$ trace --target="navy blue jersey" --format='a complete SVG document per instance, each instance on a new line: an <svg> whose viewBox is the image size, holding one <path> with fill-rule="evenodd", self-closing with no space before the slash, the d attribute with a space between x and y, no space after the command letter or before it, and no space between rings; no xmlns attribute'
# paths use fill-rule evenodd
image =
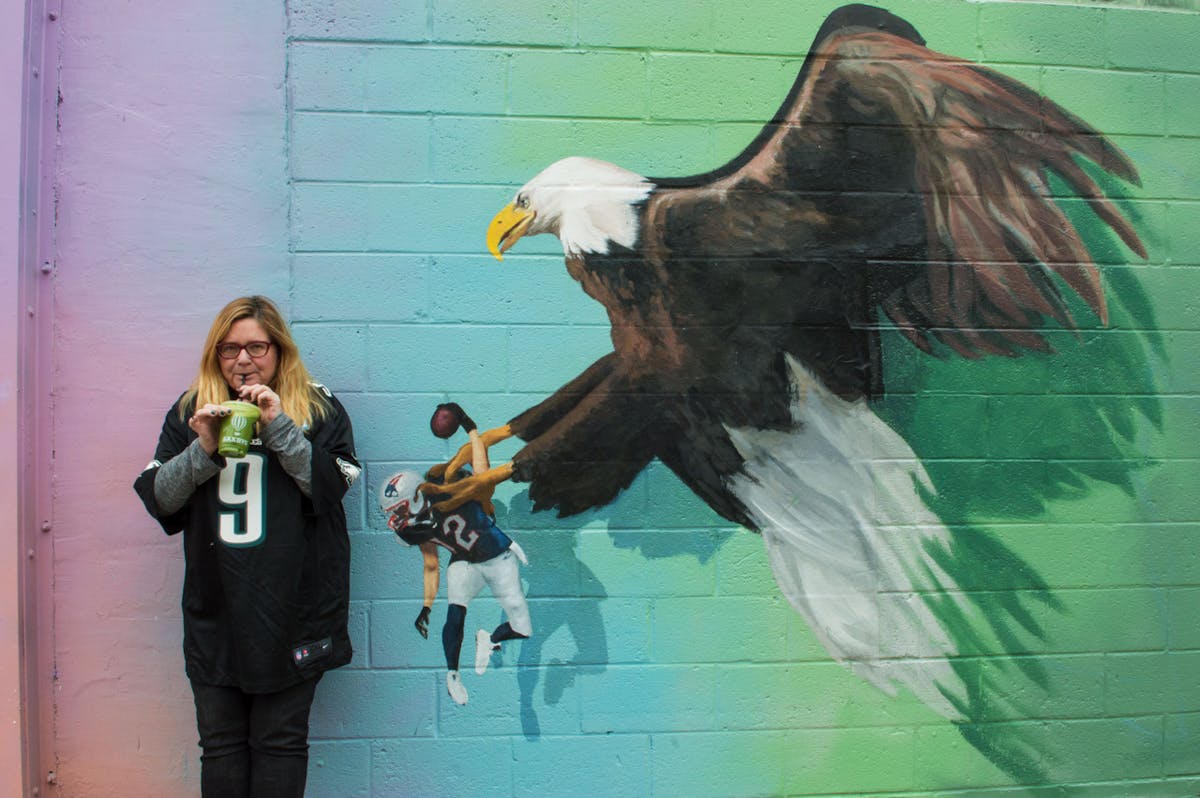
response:
<svg viewBox="0 0 1200 798"><path fill-rule="evenodd" d="M451 562L462 560L473 563L485 562L498 556L511 547L512 541L496 524L493 518L486 513L478 501L469 501L446 514L434 510L429 517L410 525L408 534L430 540L448 549L451 553Z"/></svg>

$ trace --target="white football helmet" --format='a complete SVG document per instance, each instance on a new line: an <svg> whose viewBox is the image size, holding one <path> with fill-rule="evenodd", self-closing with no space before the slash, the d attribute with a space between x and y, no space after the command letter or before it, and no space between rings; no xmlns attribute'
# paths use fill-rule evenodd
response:
<svg viewBox="0 0 1200 798"><path fill-rule="evenodd" d="M388 526L398 534L429 509L429 502L419 489L420 484L424 481L420 475L411 471L401 471L388 478L382 486L379 493L379 504L381 509L388 518Z"/></svg>

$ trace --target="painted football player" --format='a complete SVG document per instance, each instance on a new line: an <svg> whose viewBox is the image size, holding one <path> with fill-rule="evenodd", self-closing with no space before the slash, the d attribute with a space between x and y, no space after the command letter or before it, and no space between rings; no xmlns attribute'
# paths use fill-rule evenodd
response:
<svg viewBox="0 0 1200 798"><path fill-rule="evenodd" d="M390 527L404 544L419 547L423 558L423 606L414 624L418 632L427 639L430 613L439 586L440 572L439 546L451 551L446 574L448 607L442 638L447 668L446 684L449 695L459 706L468 703L468 693L458 672L468 605L486 583L505 612L506 620L490 632L481 628L476 635L475 672L481 676L486 670L492 653L499 650L504 640L528 638L533 633L527 601L520 580L518 563L529 564L521 548L496 525L490 491L443 512L434 507L438 486L460 476L436 467L423 478L415 472L403 471L392 475L380 489L379 502ZM448 437L461 426L469 436L473 470L478 474L490 468L487 450L472 420L456 403L439 405L431 421L431 430L440 437Z"/></svg>

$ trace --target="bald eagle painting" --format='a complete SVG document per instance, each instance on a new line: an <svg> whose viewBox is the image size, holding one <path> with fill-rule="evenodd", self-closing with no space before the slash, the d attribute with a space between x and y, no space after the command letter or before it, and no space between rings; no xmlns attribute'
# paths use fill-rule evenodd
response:
<svg viewBox="0 0 1200 798"><path fill-rule="evenodd" d="M514 435L525 443L509 463L455 483L450 504L481 495L506 478L527 484L532 506L568 516L609 504L656 457L719 515L761 535L776 584L831 656L889 694L903 686L945 717L961 722L976 715L955 641L945 628L947 613L968 612L946 558L952 535L927 502L934 489L913 448L872 410L884 390L880 331L896 330L924 356L975 358L1050 351L1045 327L1075 328L1081 311L1104 323L1108 313L1099 273L1079 232L1052 199L1053 174L1135 253L1146 256L1134 228L1096 182L1097 168L1136 185L1138 175L1127 157L1087 124L1020 83L987 68L931 51L912 25L881 9L854 4L828 16L778 113L735 159L718 169L686 178L652 178L585 156L560 159L524 185L488 227L487 244L497 259L524 237L547 233L560 239L568 272L609 314L613 349L541 403L483 436L489 446Z"/></svg>

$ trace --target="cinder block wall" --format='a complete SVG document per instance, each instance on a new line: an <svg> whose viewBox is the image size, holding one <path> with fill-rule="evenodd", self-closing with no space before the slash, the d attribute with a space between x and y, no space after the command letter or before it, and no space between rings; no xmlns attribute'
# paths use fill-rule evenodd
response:
<svg viewBox="0 0 1200 798"><path fill-rule="evenodd" d="M1008 591L1045 634L984 642L978 666L998 692L979 733L990 756L909 696L886 697L833 662L777 593L758 537L725 523L657 463L609 508L569 520L533 512L521 485L501 488L499 519L531 555L527 578L537 639L510 647L497 671L467 679L472 702L459 709L443 693L439 643L420 640L410 625L420 605L420 558L396 544L374 513L373 488L396 466L423 468L453 451L429 435L426 419L435 402L457 399L485 426L497 425L546 396L609 348L606 316L566 274L556 240L543 236L496 264L483 249L485 224L517 187L560 156L589 154L652 176L679 176L718 167L746 145L785 95L819 24L836 4L825 2L433 2L426 4L291 2L288 58L293 316L309 358L351 408L368 477L348 502L354 531L355 663L327 678L315 715L314 794L727 796L865 793L937 794L966 788L1007 793L1014 783L1077 784L1120 794L1188 794L1200 786L1200 570L1195 483L1198 258L1200 16L1181 9L1092 3L902 2L884 5L913 22L935 50L994 66L1064 105L1125 148L1144 176L1141 188L1109 181L1151 252L1142 264L1068 199L1062 203L1093 244L1114 307L1110 325L1054 337L1060 356L973 363L926 358L899 339L888 341L887 419L910 439L938 484L943 519L997 541L1030 565L1026 573L1004 575L982 554L976 591ZM485 597L471 606L467 629L496 624L500 610ZM1032 754L1039 768L1001 767L1006 757Z"/></svg>
<svg viewBox="0 0 1200 798"><path fill-rule="evenodd" d="M904 692L889 697L833 661L775 587L759 537L725 523L656 462L605 509L566 520L534 511L521 484L497 492L499 521L526 549L535 638L508 647L486 676L464 675L471 703L457 708L443 692L440 599L428 642L411 628L420 603L420 557L399 545L374 513L374 488L396 467L425 468L453 451L427 431L432 405L452 397L489 427L540 401L610 348L607 316L567 275L556 240L527 239L499 264L484 251L485 226L519 186L559 157L590 154L649 176L681 176L717 168L740 151L777 109L833 1L291 0L286 4L64 4L52 30L60 54L55 181L53 395L55 461L53 539L54 671L37 677L56 703L43 791L63 796L198 795L199 771L191 702L179 652L180 545L160 534L127 487L151 454L162 414L191 378L198 345L214 311L231 296L263 291L287 306L311 368L350 408L366 475L346 499L353 539L353 663L323 680L314 709L310 796L712 796L1055 794L1067 784L1088 795L1191 795L1200 792L1200 422L1197 303L1200 292L1200 13L1162 0L1063 3L908 0L882 4L914 24L935 50L992 66L1058 101L1120 145L1142 173L1140 188L1094 173L1133 221L1150 254L1142 263L1072 198L1059 202L1091 246L1107 287L1109 325L1079 309L1080 333L1050 332L1058 354L974 360L928 358L896 335L884 340L886 396L875 409L922 457L939 493L929 500L974 566L959 582L972 604L1004 608L1011 623L973 629L967 667L985 702L961 729ZM468 631L497 624L501 611L486 593L470 606ZM497 463L517 450L511 441L492 452Z"/></svg>

